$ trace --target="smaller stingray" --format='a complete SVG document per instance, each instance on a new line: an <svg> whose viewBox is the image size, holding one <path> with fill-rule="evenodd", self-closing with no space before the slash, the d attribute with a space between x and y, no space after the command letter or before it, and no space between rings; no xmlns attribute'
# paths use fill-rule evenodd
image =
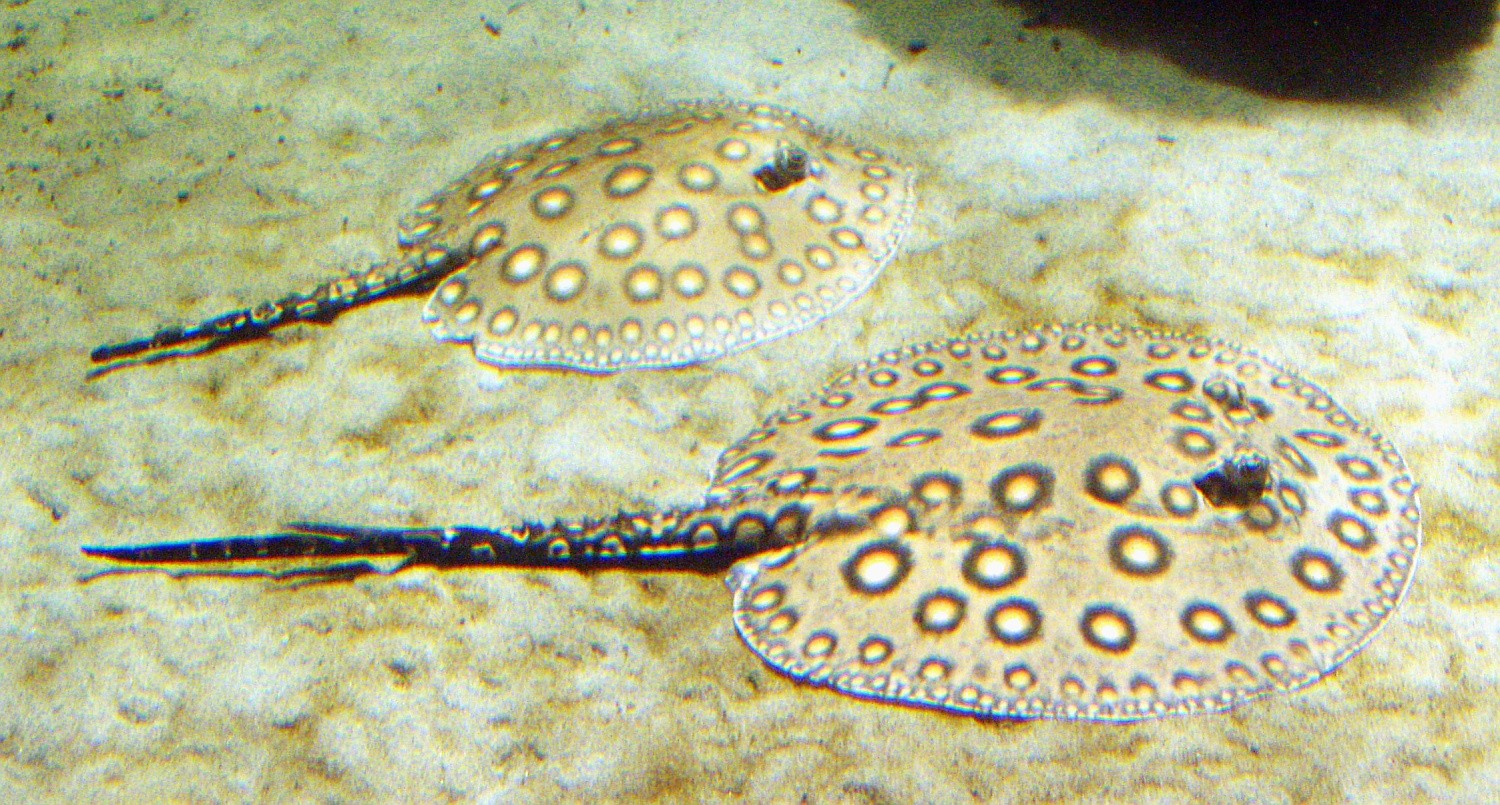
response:
<svg viewBox="0 0 1500 805"><path fill-rule="evenodd" d="M820 393L769 418L722 454L706 500L698 506L498 529L468 527L388 529L300 523L272 536L84 549L90 556L152 565L289 560L300 567L281 577L375 569L369 558L391 557L409 565L559 568L730 568L734 622L741 637L764 662L798 680L868 699L990 717L1121 721L1226 710L1261 696L1298 689L1322 679L1364 647L1395 612L1409 587L1422 536L1416 486L1395 446L1336 404L1321 388L1251 351L1218 340L1084 324L946 340L885 353L840 375Z"/></svg>
<svg viewBox="0 0 1500 805"><path fill-rule="evenodd" d="M470 344L478 360L500 368L566 368L590 372L689 365L747 348L820 322L864 293L896 253L914 215L914 171L876 149L857 145L790 111L763 104L701 102L678 104L586 129L559 133L490 156L405 217L398 232L399 258L283 298L219 316L193 326L164 328L149 338L99 347L91 355L95 376L124 366L205 352L298 322L328 322L348 308L396 295L434 291L422 314L439 340Z"/></svg>

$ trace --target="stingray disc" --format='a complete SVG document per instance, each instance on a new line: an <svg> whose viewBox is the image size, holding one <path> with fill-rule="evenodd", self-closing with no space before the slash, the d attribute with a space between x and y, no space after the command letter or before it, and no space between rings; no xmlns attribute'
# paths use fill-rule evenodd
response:
<svg viewBox="0 0 1500 805"><path fill-rule="evenodd" d="M1056 326L918 346L884 355L836 379L816 398L774 416L722 457L713 490L717 497L817 497L819 490L884 490L886 499L857 518L828 518L803 544L741 561L731 578L737 631L766 662L795 678L863 697L992 716L1114 720L1224 710L1256 697L1313 684L1360 650L1396 609L1407 590L1422 536L1415 486L1396 448L1337 405L1321 388L1251 351L1215 340L1096 326Z"/></svg>
<svg viewBox="0 0 1500 805"><path fill-rule="evenodd" d="M407 252L435 247L468 254L469 263L439 284L423 312L439 340L471 343L477 359L499 367L562 367L590 371L688 365L751 346L819 322L863 293L894 255L913 218L913 170L877 150L855 145L792 112L765 105L698 103L679 105L591 128L556 135L490 157L403 220L399 241Z"/></svg>

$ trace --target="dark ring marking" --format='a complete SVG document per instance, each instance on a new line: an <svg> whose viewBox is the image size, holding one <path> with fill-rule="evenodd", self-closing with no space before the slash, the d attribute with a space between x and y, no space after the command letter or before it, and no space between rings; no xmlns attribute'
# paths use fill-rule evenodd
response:
<svg viewBox="0 0 1500 805"><path fill-rule="evenodd" d="M966 386L957 383L947 382L935 382L923 386L916 391L915 397L925 403L952 400L970 394L971 390Z"/></svg>
<svg viewBox="0 0 1500 805"><path fill-rule="evenodd" d="M795 544L803 538L807 530L807 524L809 508L803 504L793 503L785 506L777 512L771 526L771 532L778 544L785 545Z"/></svg>
<svg viewBox="0 0 1500 805"><path fill-rule="evenodd" d="M1083 405L1103 405L1115 402L1124 396L1124 390L1113 386L1097 384L1084 384L1076 392L1076 403Z"/></svg>
<svg viewBox="0 0 1500 805"><path fill-rule="evenodd" d="M1290 626L1296 621L1296 611L1283 599L1264 591L1256 591L1245 595L1244 602L1248 613L1257 623L1270 628L1285 628Z"/></svg>
<svg viewBox="0 0 1500 805"><path fill-rule="evenodd" d="M1142 526L1131 525L1117 528L1112 532L1108 546L1108 552L1111 564L1117 570L1128 575L1141 578L1157 576L1166 571L1172 560L1173 552L1169 543L1156 531Z"/></svg>
<svg viewBox="0 0 1500 805"><path fill-rule="evenodd" d="M1084 472L1085 488L1089 495L1103 502L1117 505L1125 502L1138 490L1140 482L1139 474L1129 459L1113 454L1104 454L1091 460Z"/></svg>
<svg viewBox="0 0 1500 805"><path fill-rule="evenodd" d="M785 600L785 587L778 583L771 583L756 589L747 600L747 606L752 612L765 613L778 608Z"/></svg>
<svg viewBox="0 0 1500 805"><path fill-rule="evenodd" d="M942 431L935 429L915 429L898 435L887 442L886 446L892 448L899 448L924 445L936 440L942 436Z"/></svg>
<svg viewBox="0 0 1500 805"><path fill-rule="evenodd" d="M1280 523L1280 514L1278 508L1269 499L1261 499L1244 508L1241 518L1241 523L1249 530L1260 533L1268 533L1277 527Z"/></svg>
<svg viewBox="0 0 1500 805"><path fill-rule="evenodd" d="M813 430L812 436L819 441L840 441L857 438L866 434L878 426L878 420L866 417L851 417L827 422Z"/></svg>
<svg viewBox="0 0 1500 805"><path fill-rule="evenodd" d="M1293 515L1299 517L1307 512L1307 503L1306 498L1300 487L1290 481L1282 480L1277 485L1278 497L1283 507Z"/></svg>
<svg viewBox="0 0 1500 805"><path fill-rule="evenodd" d="M819 450L817 456L834 459L844 459L855 458L868 452L869 448L862 446L837 449L833 448L827 448Z"/></svg>
<svg viewBox="0 0 1500 805"><path fill-rule="evenodd" d="M890 658L894 648L890 640L877 636L872 636L861 642L859 649L859 655L862 663L868 665L877 665Z"/></svg>
<svg viewBox="0 0 1500 805"><path fill-rule="evenodd" d="M1033 641L1039 637L1042 623L1042 616L1037 606L1031 601L1018 598L1009 598L997 602L991 609L986 618L986 623L992 637L1003 644L1010 646L1019 646Z"/></svg>
<svg viewBox="0 0 1500 805"><path fill-rule="evenodd" d="M1326 553L1304 548L1296 552L1291 558L1290 565L1294 578L1307 589L1320 593L1333 593L1339 591L1345 578L1342 568Z"/></svg>
<svg viewBox="0 0 1500 805"><path fill-rule="evenodd" d="M829 656L837 648L838 640L835 634L826 630L821 630L811 634L804 643L803 652L806 656L817 658Z"/></svg>
<svg viewBox="0 0 1500 805"><path fill-rule="evenodd" d="M912 370L914 374L923 377L930 377L938 375L943 371L943 367L940 362L930 359L923 359L916 362L912 365Z"/></svg>
<svg viewBox="0 0 1500 805"><path fill-rule="evenodd" d="M998 590L1022 580L1026 575L1026 558L1020 547L1008 542L976 543L966 552L961 568L963 578L976 587L986 590Z"/></svg>
<svg viewBox="0 0 1500 805"><path fill-rule="evenodd" d="M1317 472L1307 457L1298 448L1282 437L1277 437L1276 450L1279 456L1284 460L1301 476L1307 478L1317 478Z"/></svg>
<svg viewBox="0 0 1500 805"><path fill-rule="evenodd" d="M1086 392L1090 386L1075 378L1063 377L1053 377L1033 381L1025 387L1027 391L1038 392L1067 392L1076 395L1080 395Z"/></svg>
<svg viewBox="0 0 1500 805"><path fill-rule="evenodd" d="M1350 479L1357 481L1366 482L1378 480L1380 474L1376 465L1364 458L1356 456L1341 456L1336 460L1339 466Z"/></svg>
<svg viewBox="0 0 1500 805"><path fill-rule="evenodd" d="M996 439L1012 437L1036 430L1042 421L1042 411L1036 407L998 411L981 417L972 422L969 428L970 435L984 439Z"/></svg>
<svg viewBox="0 0 1500 805"><path fill-rule="evenodd" d="M922 407L922 401L912 397L902 397L898 396L884 399L872 404L869 410L873 413L887 416L905 414Z"/></svg>
<svg viewBox="0 0 1500 805"><path fill-rule="evenodd" d="M1120 608L1109 605L1094 605L1086 608L1080 622L1082 636L1089 645L1102 651L1115 654L1126 652L1132 648L1136 639L1136 628L1130 616Z"/></svg>
<svg viewBox="0 0 1500 805"><path fill-rule="evenodd" d="M1371 550L1376 544L1374 530L1363 519L1342 511L1335 511L1328 519L1327 530L1343 545L1355 551L1363 553Z"/></svg>
<svg viewBox="0 0 1500 805"><path fill-rule="evenodd" d="M1198 494L1193 486L1181 483L1173 482L1164 485L1159 496L1163 507L1169 514L1178 517L1190 517L1198 511Z"/></svg>
<svg viewBox="0 0 1500 805"><path fill-rule="evenodd" d="M1118 365L1116 361L1106 356L1098 355L1076 359L1070 367L1074 373L1089 377L1104 377L1116 374L1118 370Z"/></svg>
<svg viewBox="0 0 1500 805"><path fill-rule="evenodd" d="M962 498L962 482L958 476L947 472L929 472L919 476L911 483L911 492L916 499L929 506L935 506L956 503Z"/></svg>
<svg viewBox="0 0 1500 805"><path fill-rule="evenodd" d="M1181 624L1189 636L1202 642L1217 644L1226 641L1233 633L1233 626L1226 613L1214 605L1200 601L1191 602L1184 610L1181 619Z"/></svg>
<svg viewBox="0 0 1500 805"><path fill-rule="evenodd" d="M1204 406L1191 400L1184 399L1173 405L1170 411L1180 418L1197 423L1208 423L1212 421L1212 413Z"/></svg>
<svg viewBox="0 0 1500 805"><path fill-rule="evenodd" d="M1193 459L1200 459L1214 453L1218 447L1214 438L1202 429L1190 427L1184 427L1176 430L1174 438L1174 446L1187 457Z"/></svg>
<svg viewBox="0 0 1500 805"><path fill-rule="evenodd" d="M1159 390L1174 393L1186 393L1191 391L1196 387L1196 383L1190 374L1181 370L1157 370L1144 375L1143 381L1146 385Z"/></svg>
<svg viewBox="0 0 1500 805"><path fill-rule="evenodd" d="M1038 463L1024 463L1007 469L996 475L991 484L992 499L1001 510L1017 513L1031 512L1049 504L1055 480L1054 473L1048 468ZM1025 489L1017 489L1016 484L1029 483L1034 484L1035 490L1017 499L1013 499L1012 492L1025 493Z"/></svg>
<svg viewBox="0 0 1500 805"><path fill-rule="evenodd" d="M898 540L883 540L864 545L841 565L841 572L850 590L867 595L880 595L895 589L909 574L912 565L910 550ZM862 577L862 573L870 573L880 568L872 567L870 562L890 562L892 566L887 573L872 578Z"/></svg>
<svg viewBox="0 0 1500 805"><path fill-rule="evenodd" d="M1375 488L1357 488L1350 490L1350 502L1363 513L1377 517L1386 515L1389 511L1389 506L1382 492Z"/></svg>
<svg viewBox="0 0 1500 805"><path fill-rule="evenodd" d="M759 471L774 458L774 454L768 451L760 451L743 457L737 460L725 470L718 480L719 483L729 483Z"/></svg>
<svg viewBox="0 0 1500 805"><path fill-rule="evenodd" d="M966 611L967 601L960 593L944 588L924 595L918 601L913 614L914 620L919 629L925 632L936 634L949 634L961 625Z"/></svg>
<svg viewBox="0 0 1500 805"><path fill-rule="evenodd" d="M764 539L771 529L771 524L763 514L751 512L746 512L735 517L729 527L729 533L735 544L749 547L753 547L764 544Z"/></svg>
<svg viewBox="0 0 1500 805"><path fill-rule="evenodd" d="M1341 435L1317 430L1305 429L1296 431L1292 434L1300 440L1317 447L1325 449L1331 449L1342 447L1345 443L1345 439Z"/></svg>
<svg viewBox="0 0 1500 805"><path fill-rule="evenodd" d="M1037 371L1029 367L1012 365L994 367L986 373L986 377L993 382L1002 385L1013 385L1028 382L1037 376Z"/></svg>

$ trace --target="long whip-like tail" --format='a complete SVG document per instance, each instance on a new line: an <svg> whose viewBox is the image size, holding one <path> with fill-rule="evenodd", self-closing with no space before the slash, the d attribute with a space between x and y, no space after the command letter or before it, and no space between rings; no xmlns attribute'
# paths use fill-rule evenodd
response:
<svg viewBox="0 0 1500 805"><path fill-rule="evenodd" d="M232 566L242 563L276 561L320 563L339 561L334 574L377 572L373 559L398 558L392 571L414 566L459 567L490 566L593 569L632 568L717 572L748 555L801 541L807 528L808 507L793 500L773 509L738 504L556 522L552 524L527 523L511 528L493 529L464 526L425 528L377 528L318 523L292 523L282 532L264 535L112 547L84 546L85 555L121 563L158 568ZM325 571L312 569L271 575L318 575Z"/></svg>
<svg viewBox="0 0 1500 805"><path fill-rule="evenodd" d="M425 293L467 261L464 254L433 247L421 255L401 262L376 265L366 270L322 283L311 290L220 315L194 325L166 327L147 338L100 346L91 352L90 359L96 366L86 375L92 379L126 367L212 352L227 346L268 336L273 330L299 322L327 323L346 310L393 296Z"/></svg>

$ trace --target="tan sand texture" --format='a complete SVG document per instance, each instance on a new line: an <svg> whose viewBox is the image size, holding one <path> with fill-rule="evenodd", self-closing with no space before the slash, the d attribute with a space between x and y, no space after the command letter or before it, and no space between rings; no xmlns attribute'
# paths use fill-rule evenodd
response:
<svg viewBox="0 0 1500 805"><path fill-rule="evenodd" d="M1497 508L1495 267L1500 261L1500 57L1485 47L1455 62L1444 87L1395 102L1348 106L1271 99L1190 76L1147 51L1105 47L1074 31L1026 29L1021 12L978 3L919 18L878 17L844 4L532 3L460 6L259 4L58 6L36 2L9 8L0 95L0 254L0 537L10 556L0 573L5 649L0 665L0 789L8 800L476 800L1049 801L1073 799L1190 801L1480 800L1496 783ZM994 723L855 700L788 681L741 646L721 579L689 574L423 570L292 589L257 579L77 578L102 567L77 548L265 532L294 519L391 525L500 524L694 502L724 447L843 367L884 349L962 332L1054 320L1107 320L1213 334L1273 353L1394 439L1421 485L1427 537L1413 590L1387 630L1327 682L1228 713L1127 726L1052 722ZM253 344L84 381L90 348L270 299L385 258L395 245L397 219L496 147L683 98L744 99L782 105L898 155L921 171L913 233L869 291L823 323L693 368L596 375L495 370L428 334L420 298L385 302Z"/></svg>

